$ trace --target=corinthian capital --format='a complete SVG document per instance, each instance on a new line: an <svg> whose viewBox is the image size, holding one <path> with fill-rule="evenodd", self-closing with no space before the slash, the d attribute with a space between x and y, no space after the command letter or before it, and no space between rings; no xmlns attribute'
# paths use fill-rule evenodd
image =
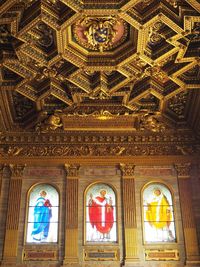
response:
<svg viewBox="0 0 200 267"><path fill-rule="evenodd" d="M11 164L9 165L10 169L12 178L22 178L24 173L24 170L26 165L16 164L18 165Z"/></svg>
<svg viewBox="0 0 200 267"><path fill-rule="evenodd" d="M66 174L67 172L67 177L73 177L71 178L75 177L78 177L79 173L79 169L80 165L76 164L65 164L64 167L65 165Z"/></svg>
<svg viewBox="0 0 200 267"><path fill-rule="evenodd" d="M192 163L181 163L179 164L175 164L175 168L177 171L178 177L188 177L190 176L191 164Z"/></svg>
<svg viewBox="0 0 200 267"><path fill-rule="evenodd" d="M131 178L135 175L134 174L135 165L131 164L125 164L121 163L120 166L120 168L122 172L123 177L126 178Z"/></svg>

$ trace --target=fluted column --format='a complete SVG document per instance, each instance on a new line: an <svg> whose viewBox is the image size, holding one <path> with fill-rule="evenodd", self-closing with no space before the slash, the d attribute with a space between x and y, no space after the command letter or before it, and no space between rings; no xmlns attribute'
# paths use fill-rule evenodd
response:
<svg viewBox="0 0 200 267"><path fill-rule="evenodd" d="M180 199L181 208L183 225L185 243L186 257L186 263L189 264L200 264L200 261L198 245L198 241L196 228L194 215L193 211L192 200L192 192L190 175L190 171L191 167L190 163L186 163L182 164L176 164L175 167L177 171Z"/></svg>
<svg viewBox="0 0 200 267"><path fill-rule="evenodd" d="M0 164L0 196L1 198L1 194L2 182L3 176L4 164Z"/></svg>
<svg viewBox="0 0 200 267"><path fill-rule="evenodd" d="M18 244L18 233L20 209L21 194L22 186L22 182L23 174L25 166L23 165L10 165L11 177L9 188L8 205L7 211L6 226L5 240L4 245L3 258L3 262L5 265L11 263L16 263Z"/></svg>
<svg viewBox="0 0 200 267"><path fill-rule="evenodd" d="M67 175L66 178L67 178L66 187L66 219L65 240L65 253L64 264L73 263L77 263L78 261L78 181L78 172L79 166L77 165L67 165L66 163L65 167Z"/></svg>
<svg viewBox="0 0 200 267"><path fill-rule="evenodd" d="M134 171L135 166L131 165L121 164L122 178L123 207L124 221L125 246L125 260L128 264L128 262L138 261L137 229L136 216L135 190Z"/></svg>

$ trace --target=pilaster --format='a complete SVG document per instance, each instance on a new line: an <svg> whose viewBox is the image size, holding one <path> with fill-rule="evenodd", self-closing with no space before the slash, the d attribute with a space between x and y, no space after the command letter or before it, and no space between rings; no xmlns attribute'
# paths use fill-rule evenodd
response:
<svg viewBox="0 0 200 267"><path fill-rule="evenodd" d="M10 181L8 201L8 205L6 223L6 229L4 246L3 255L3 265L7 266L8 265L14 263L16 263L18 244L18 233L20 210L21 192L22 188L22 184L23 174L25 167L25 165L14 165L10 164L11 177Z"/></svg>
<svg viewBox="0 0 200 267"><path fill-rule="evenodd" d="M183 226L185 243L186 257L186 266L200 266L200 258L198 244L197 232L194 215L193 211L192 200L192 196L191 179L190 175L191 165L190 163L185 163L183 164L176 164L175 167L177 171L178 179L179 191L180 197Z"/></svg>
<svg viewBox="0 0 200 267"><path fill-rule="evenodd" d="M65 247L64 266L70 266L78 263L78 184L79 182L78 177L79 179L78 174L79 166L75 164L71 165L69 165L65 164L65 169L67 174L66 177L67 181L66 182L66 219L65 240Z"/></svg>
<svg viewBox="0 0 200 267"><path fill-rule="evenodd" d="M134 171L135 165L125 164L120 164L120 166L122 173L122 184L123 204L124 224L125 246L125 265L140 261L139 260L138 251L137 233L136 212L135 194L135 190Z"/></svg>
<svg viewBox="0 0 200 267"><path fill-rule="evenodd" d="M3 176L4 164L0 164L0 196L1 198L1 194L2 182Z"/></svg>

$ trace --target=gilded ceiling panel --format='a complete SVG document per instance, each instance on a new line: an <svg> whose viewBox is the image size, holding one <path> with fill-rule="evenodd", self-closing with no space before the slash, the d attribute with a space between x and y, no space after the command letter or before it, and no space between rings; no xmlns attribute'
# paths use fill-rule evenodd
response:
<svg viewBox="0 0 200 267"><path fill-rule="evenodd" d="M195 94L200 94L200 5L198 1L192 0L183 1L177 0L117 0L72 0L30 0L10 1L1 1L0 14L0 58L1 62L0 79L2 101L0 103L3 123L8 131L18 124L18 129L34 131L39 123L46 120L40 114L50 117L55 115L59 117L61 121L68 116L80 116L92 114L96 111L102 114L111 114L119 120L123 120L123 115L137 117L137 121L145 124L150 118L155 121L173 125L180 125L186 129L192 128L197 129L200 118L199 111L195 111L196 125L189 122L189 115L193 108L190 104L195 89ZM132 127L140 131L146 131L145 127ZM150 129L160 131L162 127ZM61 131L63 127L56 127Z"/></svg>

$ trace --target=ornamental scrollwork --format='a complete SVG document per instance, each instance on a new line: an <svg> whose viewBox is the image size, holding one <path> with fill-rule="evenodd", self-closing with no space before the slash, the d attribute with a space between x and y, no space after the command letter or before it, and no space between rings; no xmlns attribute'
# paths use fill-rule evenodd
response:
<svg viewBox="0 0 200 267"><path fill-rule="evenodd" d="M4 157L5 156L17 156L22 153L23 147L17 146L11 146L5 145L1 147L0 148L0 155Z"/></svg>
<svg viewBox="0 0 200 267"><path fill-rule="evenodd" d="M163 26L163 23L160 21L156 21L158 22L154 23L152 27L150 27L149 31L149 35L148 37L150 46L151 45L155 45L161 42L161 41L165 39L165 36L162 34L160 32Z"/></svg>
<svg viewBox="0 0 200 267"><path fill-rule="evenodd" d="M12 156L33 157L42 157L46 156L53 157L61 157L65 156L72 157L85 156L83 157L100 156L136 156L143 155L141 156L150 155L182 155L179 151L175 149L174 144L159 145L151 144L152 145L142 144L133 145L127 144L120 145L102 144L94 144L76 145L72 144L60 145L46 145L42 146L38 145L29 145L22 147L18 147L20 150L18 154ZM15 147L10 146L8 149L12 151ZM9 155L5 151L3 155L5 157Z"/></svg>

